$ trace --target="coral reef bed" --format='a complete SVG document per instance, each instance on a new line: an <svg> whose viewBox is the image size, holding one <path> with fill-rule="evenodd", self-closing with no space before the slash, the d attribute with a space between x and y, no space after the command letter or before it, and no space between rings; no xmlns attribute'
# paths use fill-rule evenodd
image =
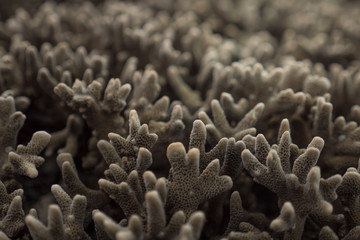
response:
<svg viewBox="0 0 360 240"><path fill-rule="evenodd" d="M220 0L55 1L0 0L0 240L89 240L162 240L250 240L283 239L360 240L360 89L360 2L348 0Z"/></svg>

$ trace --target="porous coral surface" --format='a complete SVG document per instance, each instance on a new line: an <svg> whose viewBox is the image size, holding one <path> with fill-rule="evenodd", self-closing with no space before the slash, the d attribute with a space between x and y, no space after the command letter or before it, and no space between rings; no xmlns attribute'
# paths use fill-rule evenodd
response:
<svg viewBox="0 0 360 240"><path fill-rule="evenodd" d="M220 0L138 0L128 1L106 0L60 0L50 1L0 0L0 240L144 240L198 240L202 239L221 240L313 240L360 240L360 19L360 2L348 0Z"/></svg>

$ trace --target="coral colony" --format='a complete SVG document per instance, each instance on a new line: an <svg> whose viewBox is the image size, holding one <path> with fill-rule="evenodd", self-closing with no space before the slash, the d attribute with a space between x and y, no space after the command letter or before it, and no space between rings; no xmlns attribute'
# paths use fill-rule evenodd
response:
<svg viewBox="0 0 360 240"><path fill-rule="evenodd" d="M360 2L348 0L222 0L54 1L0 0L0 240L215 240L313 240L360 240Z"/></svg>

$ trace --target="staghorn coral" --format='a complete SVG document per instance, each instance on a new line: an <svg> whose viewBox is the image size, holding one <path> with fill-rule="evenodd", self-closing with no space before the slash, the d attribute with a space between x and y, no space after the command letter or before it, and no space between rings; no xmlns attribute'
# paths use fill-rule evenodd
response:
<svg viewBox="0 0 360 240"><path fill-rule="evenodd" d="M62 240L67 238L63 225L63 217L60 209L59 206L55 205L50 205L48 211L49 212L48 217L48 225L47 227L37 219L37 217L30 214L26 216L25 221L26 224L28 228L33 239L37 239L38 240L43 239L47 239Z"/></svg>
<svg viewBox="0 0 360 240"><path fill-rule="evenodd" d="M181 143L172 143L167 150L167 156L171 165L171 177L168 186L168 194L167 207L172 212L179 210L183 210L188 215L192 213L197 207L201 203L231 188L233 183L230 177L226 176L218 176L220 168L219 164L219 160L215 159L209 163L202 173L199 173L199 162L200 154L198 149L194 148L189 150L187 155L184 148Z"/></svg>
<svg viewBox="0 0 360 240"><path fill-rule="evenodd" d="M339 199L344 209L344 213L346 220L346 228L350 230L355 227L359 225L358 220L359 222L359 217L357 213L359 206L359 195L357 191L359 186L359 173L358 169L352 168L348 168L347 172L343 175L343 181L339 187L337 191L339 195Z"/></svg>
<svg viewBox="0 0 360 240"><path fill-rule="evenodd" d="M317 211L329 214L332 212L332 206L326 201L331 201L336 199L336 189L340 184L342 180L340 175L333 176L332 179L327 179L325 183L320 184L320 168L314 167L318 159L325 141L318 137L313 139L306 149L297 149L298 151L291 151L291 140L289 131L284 131L281 135L278 145L274 145L271 150L269 144L266 140L263 135L258 135L255 139L255 156L247 149L242 152L242 157L244 166L253 177L255 181L265 186L278 195L278 204L282 207L280 216L271 223L270 228L277 232L287 231L283 239L295 239L300 237L306 216Z"/></svg>
<svg viewBox="0 0 360 240"><path fill-rule="evenodd" d="M90 213L93 209L102 207L108 203L108 198L103 192L96 190L87 188L81 181L77 173L76 167L71 155L68 153L59 154L56 160L58 165L61 169L63 182L70 197L74 197L77 195L81 195L87 198L87 212L89 218Z"/></svg>
<svg viewBox="0 0 360 240"><path fill-rule="evenodd" d="M40 131L33 134L31 141L26 145L28 146L18 145L16 151L8 154L10 163L12 167L13 172L19 174L27 176L31 178L34 178L38 176L38 172L36 168L43 164L45 160L41 157L37 156L48 144L50 140L50 135L44 131Z"/></svg>
<svg viewBox="0 0 360 240"><path fill-rule="evenodd" d="M125 101L131 89L130 85L126 84L122 86L119 79L111 79L106 86L103 99L101 100L102 94L101 92L104 87L100 78L100 81L94 80L92 74L86 74L83 81L76 80L71 88L65 84L61 83L54 88L54 92L71 105L72 107L77 108L87 121L89 127L93 129L94 136L100 139L106 138L105 137L108 132L120 133L124 121L119 114L125 107ZM106 120L107 124L103 124Z"/></svg>
<svg viewBox="0 0 360 240"><path fill-rule="evenodd" d="M208 0L142 0L136 1L62 0L0 1L0 239L43 240L96 239L100 240L163 239L175 240L226 239L340 239L351 240L360 238L359 193L360 55L359 1L346 0L297 1L293 0L226 0L222 1Z"/></svg>
<svg viewBox="0 0 360 240"><path fill-rule="evenodd" d="M6 188L2 182L0 182L1 194L2 197L1 202L1 216L0 227L3 232L10 237L15 236L22 230L24 226L24 222L23 218L24 216L24 212L22 208L22 202L23 190L21 189L16 190L13 192L8 194Z"/></svg>
<svg viewBox="0 0 360 240"><path fill-rule="evenodd" d="M84 221L86 216L87 198L81 195L76 195L72 198L58 185L53 185L51 189L52 192L59 205L63 215L64 221L64 226L63 226L65 234L69 234L71 239L91 239L88 235L84 230Z"/></svg>

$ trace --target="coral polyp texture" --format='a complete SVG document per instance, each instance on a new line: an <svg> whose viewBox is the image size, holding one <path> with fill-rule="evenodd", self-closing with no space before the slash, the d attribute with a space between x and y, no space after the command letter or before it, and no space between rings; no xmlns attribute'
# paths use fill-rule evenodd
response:
<svg viewBox="0 0 360 240"><path fill-rule="evenodd" d="M143 0L131 1L109 0L33 0L0 0L0 240L271 240L360 240L360 2L348 0L220 0Z"/></svg>

